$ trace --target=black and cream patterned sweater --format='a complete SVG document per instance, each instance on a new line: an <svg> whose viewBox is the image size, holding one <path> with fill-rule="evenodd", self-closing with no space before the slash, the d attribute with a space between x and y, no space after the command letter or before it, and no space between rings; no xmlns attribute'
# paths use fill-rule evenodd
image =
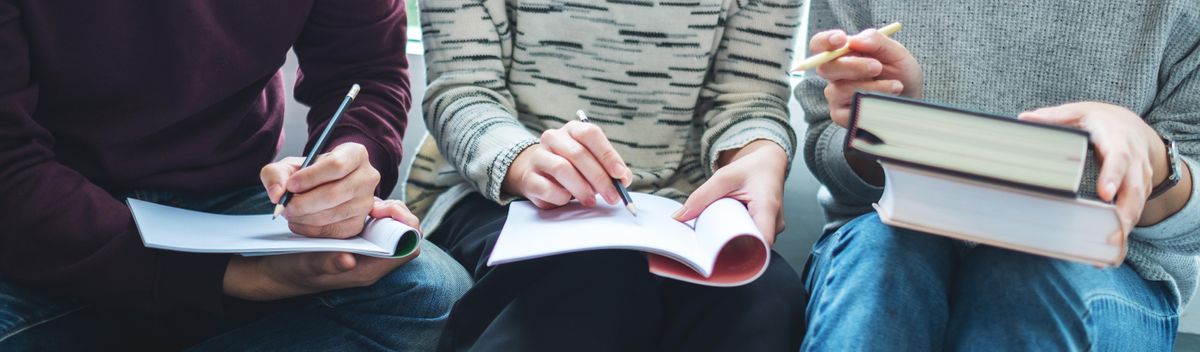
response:
<svg viewBox="0 0 1200 352"><path fill-rule="evenodd" d="M774 141L791 155L797 142L786 111L789 92L787 71L802 4L800 0L569 0L438 0L420 2L429 84L422 108L430 133L416 156L406 186L406 202L423 221L425 233L431 233L447 210L471 191L503 204L513 199L501 192L501 183L510 164L521 151L537 142L541 131L562 126L581 108L601 127L635 174L632 189L682 200L712 174L718 153L761 139Z"/></svg>

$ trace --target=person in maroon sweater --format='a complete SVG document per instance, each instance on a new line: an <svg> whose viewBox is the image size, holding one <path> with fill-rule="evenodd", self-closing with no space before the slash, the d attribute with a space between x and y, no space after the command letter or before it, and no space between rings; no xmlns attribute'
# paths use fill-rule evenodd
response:
<svg viewBox="0 0 1200 352"><path fill-rule="evenodd" d="M267 213L286 189L296 194L284 215L293 231L307 236L344 238L359 233L365 216L392 217L416 226L416 220L400 202L379 200L395 187L410 99L406 52L404 1L354 0L165 1L129 0L90 2L0 0L0 349L57 349L175 348L193 345L200 349L430 349L434 344L450 307L470 283L463 269L432 245L411 262L360 257L345 253L304 254L251 258L145 249L123 199L130 197L212 212ZM284 98L280 69L290 48L301 63L294 96L309 107L309 148L353 82L364 88L332 133L327 152L310 167L297 172L298 157L272 163L281 141Z"/></svg>

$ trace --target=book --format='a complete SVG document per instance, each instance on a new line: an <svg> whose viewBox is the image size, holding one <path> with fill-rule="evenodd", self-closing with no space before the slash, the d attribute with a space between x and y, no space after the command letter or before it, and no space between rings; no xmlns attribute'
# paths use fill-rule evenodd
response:
<svg viewBox="0 0 1200 352"><path fill-rule="evenodd" d="M144 244L148 248L197 253L232 253L247 256L277 255L308 252L346 252L376 257L405 257L413 254L419 245L420 235L416 229L392 219L367 219L363 231L357 236L346 239L310 238L291 232L285 220L271 220L271 214L251 215L222 215L189 210L143 201L131 198L127 201Z"/></svg>
<svg viewBox="0 0 1200 352"><path fill-rule="evenodd" d="M683 205L673 200L648 194L632 192L631 196L638 208L638 216L630 215L621 205L609 205L600 200L595 207L585 207L576 202L555 209L539 209L526 200L511 203L506 221L487 263L491 266L572 252L608 249L625 249L646 252L650 272L663 277L710 286L737 286L751 282L761 276L769 264L770 250L743 204L733 199L721 199L709 206L694 221L678 222L671 215Z"/></svg>
<svg viewBox="0 0 1200 352"><path fill-rule="evenodd" d="M846 144L847 150L879 160L886 178L883 195L874 206L882 221L888 225L1045 256L1102 266L1117 266L1123 261L1127 248L1115 206L1098 200L1094 193L1095 161L1089 149L1089 136L1086 131L1025 121L894 96L856 92Z"/></svg>

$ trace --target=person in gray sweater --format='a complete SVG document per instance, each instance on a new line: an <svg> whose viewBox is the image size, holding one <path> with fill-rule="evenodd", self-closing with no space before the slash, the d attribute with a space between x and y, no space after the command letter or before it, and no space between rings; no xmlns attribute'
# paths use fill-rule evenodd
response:
<svg viewBox="0 0 1200 352"><path fill-rule="evenodd" d="M810 297L805 350L917 350L964 349L1035 350L1170 350L1180 314L1197 287L1197 256L1200 252L1200 202L1194 172L1200 152L1200 3L1191 0L1018 2L1014 1L896 1L882 2L819 0L811 3L809 27L811 53L850 45L854 53L811 70L795 90L809 123L804 151L806 164L824 186L817 195L829 219L823 236L818 240L804 275ZM1114 201L1130 242L1125 266L1103 269L885 226L869 206L881 196L882 174L879 165L843 152L851 96L855 90L883 92L1017 116L1024 120L1077 127L1089 131L1102 164L1096 187L1101 199ZM871 29L897 20L906 28L890 39ZM864 31L850 36L841 30Z"/></svg>

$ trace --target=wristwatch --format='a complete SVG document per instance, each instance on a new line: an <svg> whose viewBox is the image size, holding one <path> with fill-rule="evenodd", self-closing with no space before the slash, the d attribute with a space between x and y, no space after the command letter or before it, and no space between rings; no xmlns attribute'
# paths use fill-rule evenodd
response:
<svg viewBox="0 0 1200 352"><path fill-rule="evenodd" d="M1168 161L1168 177L1161 183L1153 187L1148 199L1152 200L1165 193L1179 183L1181 177L1180 173L1181 163L1176 144L1174 141L1164 137L1162 137L1164 145L1166 149Z"/></svg>

